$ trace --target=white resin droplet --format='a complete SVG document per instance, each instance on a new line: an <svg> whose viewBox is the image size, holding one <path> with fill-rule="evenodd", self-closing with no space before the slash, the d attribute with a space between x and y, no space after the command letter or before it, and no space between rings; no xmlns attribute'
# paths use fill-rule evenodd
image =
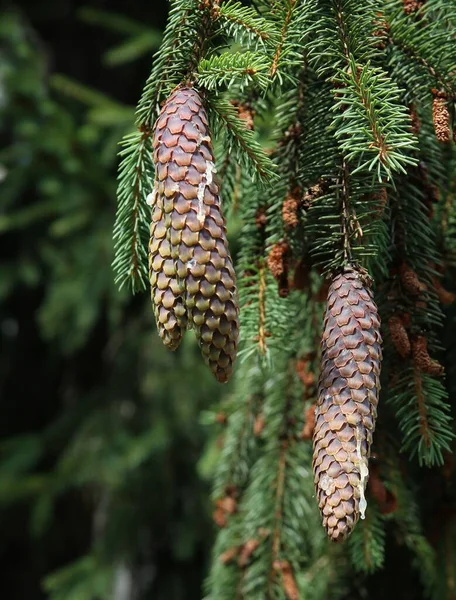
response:
<svg viewBox="0 0 456 600"><path fill-rule="evenodd" d="M213 175L216 171L215 164L211 161L207 161L206 172L205 170L204 180L198 185L198 189L197 193L198 201L197 218L200 223L204 223L206 216L206 212L204 202L204 198L206 186L210 185L213 180Z"/></svg>
<svg viewBox="0 0 456 600"><path fill-rule="evenodd" d="M365 491L368 475L368 458L362 455L363 426L357 425L355 432L356 444L356 454L360 479L358 486L359 496L359 504L360 518L364 520L367 503L365 496Z"/></svg>

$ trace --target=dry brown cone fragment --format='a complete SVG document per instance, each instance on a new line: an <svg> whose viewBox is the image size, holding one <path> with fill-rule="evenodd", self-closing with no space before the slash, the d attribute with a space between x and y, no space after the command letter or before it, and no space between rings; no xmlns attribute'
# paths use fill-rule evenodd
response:
<svg viewBox="0 0 456 600"><path fill-rule="evenodd" d="M388 326L392 342L396 349L399 355L403 358L409 357L411 350L411 345L409 337L403 322L399 316L396 315L391 317L388 321Z"/></svg>
<svg viewBox="0 0 456 600"><path fill-rule="evenodd" d="M304 209L308 209L314 200L320 197L325 193L327 184L325 181L321 180L316 184L310 187L304 195L302 202Z"/></svg>
<svg viewBox="0 0 456 600"><path fill-rule="evenodd" d="M381 348L380 321L367 276L359 271L349 268L334 278L329 288L322 340L321 368L315 427L313 439L314 448L313 463L317 499L325 528L330 539L337 542L346 539L353 529L359 518L363 518L366 507L365 491L368 475L368 461L377 412L378 396L380 388Z"/></svg>
<svg viewBox="0 0 456 600"><path fill-rule="evenodd" d="M415 364L418 369L423 372L435 376L441 376L444 372L443 366L437 361L432 359L428 353L427 344L427 339L423 336L418 336L413 340L412 347L412 353Z"/></svg>
<svg viewBox="0 0 456 600"><path fill-rule="evenodd" d="M187 326L194 329L205 361L219 381L224 382L230 378L237 350L239 325L238 316L238 304L234 270L227 243L225 221L221 211L218 183L214 176L216 172L206 113L201 98L194 89L183 87L176 90L165 103L155 126L154 141L154 160L156 168L156 178L152 200L153 204L149 261L152 296L159 333L166 345L172 349L177 348Z"/></svg>
<svg viewBox="0 0 456 600"><path fill-rule="evenodd" d="M402 285L405 291L410 295L415 297L419 296L427 290L427 286L419 280L418 276L406 263L402 263L399 268L399 272Z"/></svg>
<svg viewBox="0 0 456 600"><path fill-rule="evenodd" d="M433 101L433 120L434 128L438 141L445 143L449 142L451 138L450 125L450 116L447 99L440 96L434 96Z"/></svg>
<svg viewBox="0 0 456 600"><path fill-rule="evenodd" d="M285 242L279 242L272 247L267 258L267 262L269 269L276 280L280 281L281 276L285 274L287 270L287 262L288 244Z"/></svg>

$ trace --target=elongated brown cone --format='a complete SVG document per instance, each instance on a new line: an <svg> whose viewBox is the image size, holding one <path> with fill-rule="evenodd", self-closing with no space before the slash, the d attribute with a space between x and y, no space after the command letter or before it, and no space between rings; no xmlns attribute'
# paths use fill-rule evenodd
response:
<svg viewBox="0 0 456 600"><path fill-rule="evenodd" d="M200 97L193 88L180 88L173 93L165 104L155 126L154 147L154 159L156 167L156 178L153 199L150 251L150 274L152 295L159 332L165 344L173 350L178 346L186 326L194 328L204 359L220 382L225 382L230 377L237 350L239 323L235 275L227 243L225 222L220 207L219 186L214 176L216 171L209 133L207 116Z"/></svg>
<svg viewBox="0 0 456 600"><path fill-rule="evenodd" d="M314 447L313 463L317 498L327 535L334 541L343 541L351 533L359 517L363 518L366 507L365 491L368 475L368 460L375 424L380 383L379 379L382 354L379 317L366 274L348 268L344 273L336 276L329 289L322 341L321 368L315 426L313 439Z"/></svg>

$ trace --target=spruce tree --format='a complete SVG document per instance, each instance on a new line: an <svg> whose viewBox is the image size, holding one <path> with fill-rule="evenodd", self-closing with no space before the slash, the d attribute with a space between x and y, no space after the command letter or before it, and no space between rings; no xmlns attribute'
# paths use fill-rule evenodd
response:
<svg viewBox="0 0 456 600"><path fill-rule="evenodd" d="M119 177L115 270L117 282L137 293L150 285L159 334L169 348L176 349L187 327L194 328L204 359L220 382L229 379L237 349L239 310L240 336L232 395L212 419L223 439L214 475L214 522L219 529L206 585L207 600L261 599L302 600L362 596L367 574L381 569L387 556L400 556L404 572L411 564L421 579L423 595L440 599L454 598L454 470L451 456L454 434L449 397L453 386L453 278L456 266L455 203L456 0L256 0L246 3L230 0L171 0L167 27L136 112L137 132L124 138ZM225 219L241 225L240 250L235 260L237 289L226 236Z"/></svg>

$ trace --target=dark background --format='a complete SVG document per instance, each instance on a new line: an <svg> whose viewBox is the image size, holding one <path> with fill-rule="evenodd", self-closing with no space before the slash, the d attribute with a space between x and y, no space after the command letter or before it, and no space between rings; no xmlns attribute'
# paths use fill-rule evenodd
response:
<svg viewBox="0 0 456 600"><path fill-rule="evenodd" d="M150 70L153 52L166 21L166 0L111 2L26 1L3 6L0 13L0 329L1 333L0 382L1 411L0 428L0 554L2 599L67 600L157 598L200 598L212 535L208 484L216 445L204 420L204 410L230 389L218 386L205 371L192 336L175 355L165 352L157 338L147 292L133 298L125 291L117 292L111 271L118 141L134 127L134 108Z"/></svg>

